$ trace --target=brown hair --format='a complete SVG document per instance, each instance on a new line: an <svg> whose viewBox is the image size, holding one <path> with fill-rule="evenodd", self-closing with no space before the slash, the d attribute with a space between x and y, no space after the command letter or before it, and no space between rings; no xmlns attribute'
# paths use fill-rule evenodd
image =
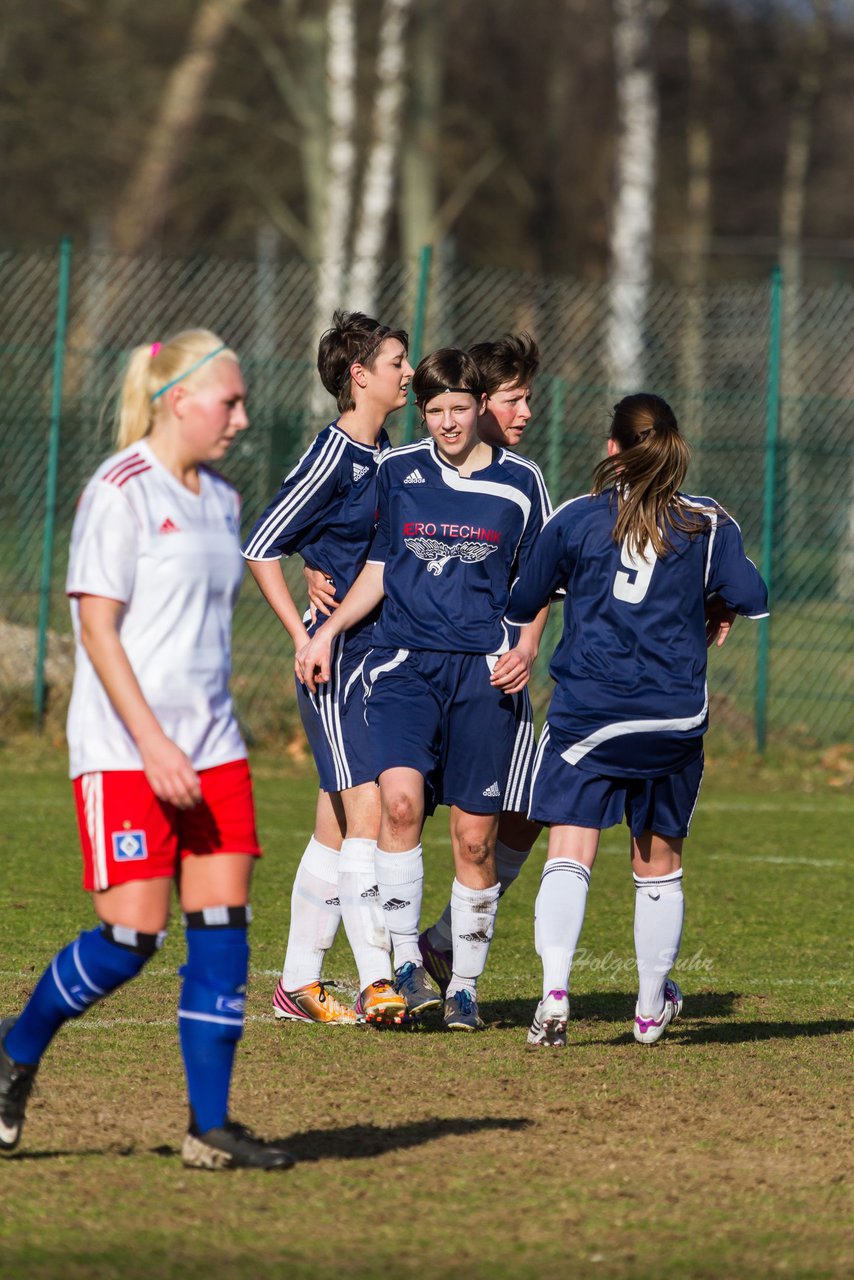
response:
<svg viewBox="0 0 854 1280"><path fill-rule="evenodd" d="M351 365L358 363L371 370L384 340L391 338L397 338L408 352L408 333L403 330L393 330L361 312L346 312L339 310L333 313L333 325L321 335L318 351L317 368L324 387L335 399L339 412L343 413L356 407L351 388Z"/></svg>
<svg viewBox="0 0 854 1280"><path fill-rule="evenodd" d="M162 342L138 346L132 350L121 381L115 416L115 435L117 446L121 449L141 439L150 432L155 418L165 401L158 398L158 394L169 384L200 381L209 373L209 369L221 355L237 361L238 357L215 333L204 329L185 330ZM187 371L186 378L182 377L182 371Z"/></svg>
<svg viewBox="0 0 854 1280"><path fill-rule="evenodd" d="M421 359L415 371L412 382L416 402L422 409L427 401L447 390L469 393L478 401L485 390L482 374L479 366L469 353L459 348L445 347Z"/></svg>
<svg viewBox="0 0 854 1280"><path fill-rule="evenodd" d="M649 541L657 555L661 557L673 548L672 535L676 530L692 535L702 528L702 519L687 507L678 493L687 471L690 456L688 446L680 434L673 410L661 397L646 392L625 397L614 407L610 437L621 447L619 454L605 459L595 468L592 489L594 495L612 488L617 502L617 517L613 532L614 540L621 544L625 539L630 550L640 555Z"/></svg>
<svg viewBox="0 0 854 1280"><path fill-rule="evenodd" d="M515 387L529 387L539 369L540 357L537 344L527 332L506 335L497 341L477 343L469 348L469 353L476 361L481 371L487 395L491 396L506 382Z"/></svg>

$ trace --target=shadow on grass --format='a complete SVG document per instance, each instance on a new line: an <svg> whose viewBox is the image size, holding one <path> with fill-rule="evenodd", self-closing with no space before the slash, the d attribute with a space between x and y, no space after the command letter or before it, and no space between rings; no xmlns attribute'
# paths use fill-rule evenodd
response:
<svg viewBox="0 0 854 1280"><path fill-rule="evenodd" d="M478 1118L462 1117L438 1118L386 1127L360 1124L338 1129L318 1129L295 1133L274 1140L287 1148L301 1163L314 1162L326 1159L361 1159L379 1156L391 1151L415 1147L448 1136L456 1136L491 1130L522 1130L534 1123L526 1117L488 1117ZM167 1143L153 1148L109 1147L79 1150L19 1151L5 1156L3 1161L36 1161L70 1157L153 1155L178 1159L181 1150Z"/></svg>
<svg viewBox="0 0 854 1280"><path fill-rule="evenodd" d="M668 1034L675 1044L701 1044L708 1043L737 1044L768 1040L793 1039L837 1035L854 1030L854 1019L820 1019L813 1022L733 1021L710 1026L691 1025L680 1019Z"/></svg>
<svg viewBox="0 0 854 1280"><path fill-rule="evenodd" d="M415 1147L449 1136L458 1136L484 1131L525 1129L533 1123L529 1118L484 1116L480 1118L461 1117L437 1118L383 1127L366 1124L353 1125L340 1129L316 1129L290 1135L281 1140L300 1162L307 1162L328 1159L360 1159L379 1156L391 1151Z"/></svg>
<svg viewBox="0 0 854 1280"><path fill-rule="evenodd" d="M605 991L570 996L572 1022L611 1023L630 1023L634 1015L636 992L621 992ZM501 1028L528 1026L536 1006L538 993L528 999L498 1000L480 1003L481 1015L489 1026ZM713 1018L730 1018L741 995L735 992L702 992L687 996L681 1022Z"/></svg>

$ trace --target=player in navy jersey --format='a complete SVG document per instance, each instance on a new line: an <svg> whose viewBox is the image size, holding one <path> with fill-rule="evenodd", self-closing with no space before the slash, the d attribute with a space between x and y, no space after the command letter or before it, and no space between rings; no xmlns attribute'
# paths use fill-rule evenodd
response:
<svg viewBox="0 0 854 1280"><path fill-rule="evenodd" d="M703 737L708 721L706 675L708 643L722 643L735 616L765 617L768 593L758 571L745 554L738 524L713 500L680 493L690 457L671 408L658 396L637 393L615 405L607 458L595 470L592 493L561 505L547 523L512 592L507 618L521 625L532 618L558 587L566 589L563 633L549 668L556 685L537 754L530 814L550 828L548 853L536 906L535 941L543 966L543 993L527 1038L530 1044L565 1045L570 967L582 926L589 880L602 830L626 819L631 833L631 860L636 888L635 939L639 983L633 1035L640 1043L655 1043L682 1008L682 993L669 975L678 954L683 923L682 850L699 792L703 768Z"/></svg>
<svg viewBox="0 0 854 1280"><path fill-rule="evenodd" d="M75 674L68 720L70 762L84 862L84 881L100 923L57 953L19 1016L0 1022L0 1149L12 1150L20 1139L27 1099L41 1058L61 1026L138 975L164 942L173 884L178 886L188 949L177 1013L190 1105L190 1125L181 1153L191 1168L288 1168L293 1158L278 1145L263 1142L227 1116L234 1053L242 1034L249 963L249 886L258 847L249 768L228 690L232 612L243 570L238 541L239 495L208 465L222 460L237 435L248 427L244 383L236 355L212 332L192 330L132 352L123 382L118 421L119 452L100 465L84 491L74 521L67 581L76 641Z"/></svg>
<svg viewBox="0 0 854 1280"><path fill-rule="evenodd" d="M417 942L424 870L420 841L426 806L425 786L434 785L442 802L451 806L451 836L456 869L452 898L455 963L443 1010L446 1028L472 1030L482 1027L476 1000L477 980L485 965L500 891L495 868L495 838L515 735L513 695L527 684L531 661L523 640L503 624L510 583L544 521L541 480L509 454L480 440L476 431L485 400L479 368L466 352L445 348L420 362L412 383L430 438L383 455L377 472L379 526L364 570L333 616L297 658L310 691L330 678L333 637L383 605L364 670L366 709L374 768L380 785L381 815L376 861L380 897L394 945L396 982L414 1015L441 1003L422 966Z"/></svg>
<svg viewBox="0 0 854 1280"><path fill-rule="evenodd" d="M477 427L480 438L494 447L514 450L521 442L531 418L532 383L539 367L539 351L533 339L525 332L474 345L468 350L480 369L486 393L486 407ZM542 827L527 818L530 795L530 783L536 746L528 687L515 694L516 738L496 841L496 866L502 896L518 876ZM419 945L424 967L443 993L452 973L451 905L450 901L437 921L420 934ZM535 659L548 614L547 606L525 633L531 661ZM551 514L551 504L539 468L529 459L516 456L517 464L531 469L540 482L545 514ZM502 658L495 669L500 673Z"/></svg>
<svg viewBox="0 0 854 1280"><path fill-rule="evenodd" d="M289 935L282 976L273 995L277 1018L352 1025L359 1015L376 1024L399 1024L406 1016L405 1002L393 986L389 937L379 903L373 856L379 823L379 799L371 762L363 706L362 667L371 643L372 613L335 638L331 681L310 695L298 681L297 694L302 720L317 766L320 784L314 833L302 857L294 884ZM294 603L281 569L281 557L299 553L307 566L325 571L345 593L363 568L376 522L376 478L379 459L390 444L383 426L389 414L404 405L413 370L407 359L408 336L360 313L338 313L319 345L318 368L323 384L337 402L339 417L319 434L291 472L246 539L243 550L254 578L299 650L324 623L326 618L304 619ZM335 997L322 980L322 964L342 917L359 973L360 994L356 1011Z"/></svg>

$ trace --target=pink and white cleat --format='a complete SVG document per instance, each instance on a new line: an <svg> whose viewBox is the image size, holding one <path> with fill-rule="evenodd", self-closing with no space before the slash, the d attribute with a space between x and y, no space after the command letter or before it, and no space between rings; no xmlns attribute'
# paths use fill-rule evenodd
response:
<svg viewBox="0 0 854 1280"><path fill-rule="evenodd" d="M639 1011L639 1006L636 1006L633 1030L635 1040L640 1043L649 1044L655 1043L660 1039L668 1025L680 1015L683 1004L683 997L680 987L669 977L664 983L664 1009L657 1018L644 1018Z"/></svg>
<svg viewBox="0 0 854 1280"><path fill-rule="evenodd" d="M552 990L538 1003L527 1037L527 1044L532 1045L542 1045L552 1047L565 1047L567 1022L569 1018L569 998L566 990Z"/></svg>

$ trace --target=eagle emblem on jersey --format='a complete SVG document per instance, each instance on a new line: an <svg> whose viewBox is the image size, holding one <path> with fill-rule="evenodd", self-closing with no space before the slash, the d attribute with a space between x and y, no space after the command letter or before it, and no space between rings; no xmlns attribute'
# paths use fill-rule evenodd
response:
<svg viewBox="0 0 854 1280"><path fill-rule="evenodd" d="M417 537L404 539L404 543L418 558L427 562L427 571L439 577L448 562L453 559L459 559L465 563L478 563L498 549L495 544L464 542L448 544L432 538Z"/></svg>

